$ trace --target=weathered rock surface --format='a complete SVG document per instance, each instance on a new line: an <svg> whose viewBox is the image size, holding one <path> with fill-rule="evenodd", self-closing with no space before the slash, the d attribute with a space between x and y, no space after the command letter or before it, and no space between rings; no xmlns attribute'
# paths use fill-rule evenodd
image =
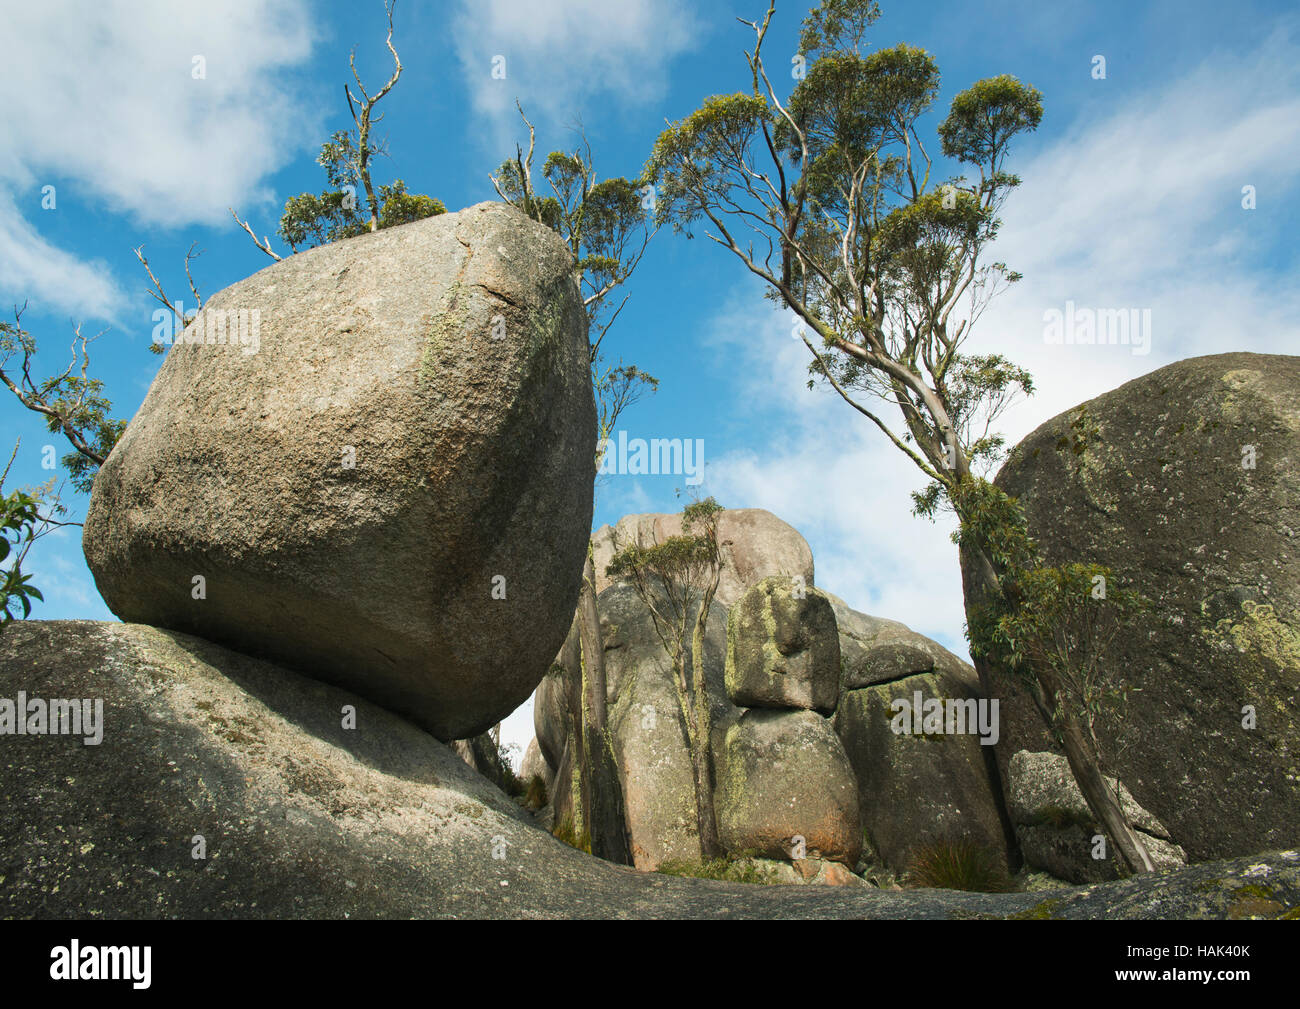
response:
<svg viewBox="0 0 1300 1009"><path fill-rule="evenodd" d="M543 758L537 739L533 738L526 747L521 763L519 777L526 784L536 776L541 778L549 796L553 788L555 773Z"/></svg>
<svg viewBox="0 0 1300 1009"><path fill-rule="evenodd" d="M668 659L647 610L630 586L618 583L601 592L598 603L604 637L610 731L617 763L620 769L634 864L641 869L652 869L667 861L694 861L700 857L693 772L686 733ZM727 615L723 607L715 602L706 625L705 665L714 723L724 720L734 710L727 701L723 678ZM689 646L686 661L690 670L692 659Z"/></svg>
<svg viewBox="0 0 1300 1009"><path fill-rule="evenodd" d="M506 790L510 768L506 765L491 732L479 734L469 739L457 740L450 744L454 752L470 767L476 770L499 788Z"/></svg>
<svg viewBox="0 0 1300 1009"><path fill-rule="evenodd" d="M1018 751L1010 761L1007 779L1007 805L1026 864L1074 883L1100 882L1125 876L1112 843L1105 844L1106 858L1094 858L1094 838L1105 833L1097 824L1078 787L1065 757L1055 753ZM1126 787L1119 783L1120 806L1128 823L1139 833L1157 869L1177 867L1186 863L1185 852L1171 841L1169 833L1156 818L1136 802ZM1106 779L1114 789L1115 778Z"/></svg>
<svg viewBox="0 0 1300 1009"><path fill-rule="evenodd" d="M350 689L414 720L444 740L478 734L518 706L538 683L567 632L577 596L590 524L596 429L584 315L568 252L556 235L501 203L480 206L328 245L292 256L211 297L204 314L260 312L258 348L188 342L171 348L140 410L99 472L84 529L85 555L104 600L121 619L195 633ZM205 597L196 599L195 577L205 579Z"/></svg>
<svg viewBox="0 0 1300 1009"><path fill-rule="evenodd" d="M725 676L728 696L736 706L814 710L827 714L834 711L839 693L841 662L835 614L828 597L819 590L796 585L789 578L773 575L753 586L732 606L728 616L728 632Z"/></svg>
<svg viewBox="0 0 1300 1009"><path fill-rule="evenodd" d="M896 734L892 727L896 712L892 702L901 698L914 708L916 691L925 699L981 699L974 670L961 677L947 673L925 673L849 691L842 696L833 722L857 779L863 825L876 857L897 874L906 872L918 848L937 841L971 841L983 847L1005 871L1012 868L1008 823L1002 811L990 746L982 745L978 734ZM923 728L919 718L914 727Z"/></svg>
<svg viewBox="0 0 1300 1009"><path fill-rule="evenodd" d="M728 608L752 586L768 576L802 577L807 587L814 584L814 570L811 549L798 530L764 509L727 509L718 516L718 539L723 562L716 601ZM605 570L615 551L615 536L622 546L633 542L645 548L673 536L682 535L681 514L652 513L624 516L612 527L604 525L591 536L598 594L611 584Z"/></svg>
<svg viewBox="0 0 1300 1009"><path fill-rule="evenodd" d="M572 728L572 720L566 700L563 670L553 665L536 688L533 707L535 736L543 758L553 772L559 767L566 742Z"/></svg>
<svg viewBox="0 0 1300 1009"><path fill-rule="evenodd" d="M1139 691L1131 696L1121 725L1102 723L1099 735L1119 777L1194 861L1265 850L1294 842L1300 833L1300 439L1300 357L1235 353L1188 359L1159 369L1046 422L1014 449L996 482L1020 501L1049 563L1101 563L1155 604L1132 632L1117 636L1110 657ZM1015 752L1054 749L1032 704L1011 681L986 685L1002 700L1003 729L997 755L1004 770Z"/></svg>
<svg viewBox="0 0 1300 1009"><path fill-rule="evenodd" d="M603 863L559 843L437 740L403 719L339 689L185 635L141 626L63 620L12 624L0 637L0 697L103 698L107 725L99 747L64 736L1 736L0 746L0 917L247 918L570 917L605 918L903 918L1039 917L1128 919L1278 917L1300 908L1300 852L1285 851L1052 893L980 894L928 890L895 892L848 886L751 886L639 873ZM357 729L341 728L340 709L356 706ZM207 859L190 857L199 832L207 839Z"/></svg>
<svg viewBox="0 0 1300 1009"><path fill-rule="evenodd" d="M721 749L715 754L717 779L716 810L720 842L728 853L790 860L798 838L802 838L807 856L855 866L862 851L862 829L854 772L830 723L816 712L750 709L728 724Z"/></svg>

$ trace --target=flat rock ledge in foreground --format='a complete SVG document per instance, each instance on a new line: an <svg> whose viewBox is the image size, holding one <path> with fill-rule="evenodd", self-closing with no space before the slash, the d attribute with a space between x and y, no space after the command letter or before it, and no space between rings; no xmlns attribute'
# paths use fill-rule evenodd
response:
<svg viewBox="0 0 1300 1009"><path fill-rule="evenodd" d="M1296 917L1300 910L1300 851L1287 851L1191 867L1146 878L1038 893L999 894L728 884L642 873L609 865L559 843L436 739L407 721L339 689L180 633L129 624L59 621L14 623L0 637L0 698L103 699L105 735L97 747L68 735L0 735L0 916L58 918L538 917L1115 918ZM356 728L341 727L347 705L355 707ZM208 857L192 858L200 834Z"/></svg>

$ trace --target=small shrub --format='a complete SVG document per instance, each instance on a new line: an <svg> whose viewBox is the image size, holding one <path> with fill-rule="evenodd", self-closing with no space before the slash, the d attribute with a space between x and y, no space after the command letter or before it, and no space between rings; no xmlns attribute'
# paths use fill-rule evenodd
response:
<svg viewBox="0 0 1300 1009"><path fill-rule="evenodd" d="M916 888L924 887L981 892L1007 892L1011 890L1011 881L994 856L987 848L967 839L938 841L915 849L906 877L906 885Z"/></svg>
<svg viewBox="0 0 1300 1009"><path fill-rule="evenodd" d="M545 806L548 800L547 788L543 776L534 773L527 782L522 801L525 808L531 810L537 810Z"/></svg>
<svg viewBox="0 0 1300 1009"><path fill-rule="evenodd" d="M657 871L664 875L709 879L719 881L766 885L779 883L777 873L770 868L758 866L749 858L723 858L700 862L681 860L662 862Z"/></svg>
<svg viewBox="0 0 1300 1009"><path fill-rule="evenodd" d="M1092 817L1086 816L1081 816L1070 810L1054 806L1046 806L1036 812L1030 826L1045 826L1057 829L1065 829L1071 826L1079 826L1085 829L1094 829Z"/></svg>

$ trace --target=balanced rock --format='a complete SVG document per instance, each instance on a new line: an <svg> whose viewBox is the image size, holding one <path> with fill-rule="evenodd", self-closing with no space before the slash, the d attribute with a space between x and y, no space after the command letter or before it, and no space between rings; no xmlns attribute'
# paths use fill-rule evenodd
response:
<svg viewBox="0 0 1300 1009"><path fill-rule="evenodd" d="M1112 840L1107 839L1103 848L1096 839L1105 835L1086 803L1064 756L1048 752L1021 751L1010 760L1007 782L1008 806L1025 864L1071 882L1088 883L1116 879L1128 874L1123 871ZM1113 778L1107 778L1108 787L1118 790L1120 806L1126 820L1145 845L1157 870L1176 867L1186 863L1186 853L1171 841L1169 832L1155 817L1137 803L1127 788Z"/></svg>
<svg viewBox="0 0 1300 1009"><path fill-rule="evenodd" d="M826 594L785 577L771 576L761 581L736 602L729 613L726 676L727 692L733 703L741 707L808 709L831 713L838 700L841 668L839 639L834 610Z"/></svg>
<svg viewBox="0 0 1300 1009"><path fill-rule="evenodd" d="M715 752L717 781L716 810L719 838L727 853L779 859L819 858L856 866L863 845L857 786L852 768L830 723L814 711L774 711L755 708L736 716L727 727L720 751Z"/></svg>
<svg viewBox="0 0 1300 1009"><path fill-rule="evenodd" d="M1113 640L1107 659L1135 687L1119 720L1102 718L1097 729L1103 755L1140 804L1154 814L1193 861L1245 854L1295 842L1300 833L1300 357L1235 353L1188 359L1160 368L1044 423L1013 450L996 482L1019 501L1049 564L1094 563L1111 567L1115 578L1150 599L1153 606ZM1002 701L1003 728L997 756L1004 770L1016 752L1055 750L1034 705L1011 678L999 678L985 687Z"/></svg>
<svg viewBox="0 0 1300 1009"><path fill-rule="evenodd" d="M557 235L502 203L479 206L323 246L290 257L215 295L166 358L140 410L97 475L83 538L87 561L106 603L121 619L189 632L340 685L410 718L445 740L477 735L517 707L540 680L570 626L590 527L596 425L583 309L568 251Z"/></svg>
<svg viewBox="0 0 1300 1009"><path fill-rule="evenodd" d="M722 562L716 600L728 608L752 586L766 577L777 575L801 579L805 586L814 585L814 568L811 548L796 529L765 509L725 509L718 516L717 531ZM598 594L611 583L605 569L615 553L616 542L619 548L632 544L647 548L672 536L682 535L682 515L654 513L624 516L613 526L603 525L591 536Z"/></svg>

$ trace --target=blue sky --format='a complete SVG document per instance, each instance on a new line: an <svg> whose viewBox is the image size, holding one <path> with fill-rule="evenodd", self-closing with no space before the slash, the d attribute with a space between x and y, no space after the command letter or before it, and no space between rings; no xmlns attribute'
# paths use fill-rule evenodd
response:
<svg viewBox="0 0 1300 1009"><path fill-rule="evenodd" d="M935 55L944 77L935 123L954 94L982 77L1009 72L1044 92L1044 124L1016 148L1012 166L1025 180L1008 204L998 254L1026 277L979 320L970 348L1005 352L1034 372L1040 393L1008 414L1002 427L1014 440L1059 411L1175 359L1228 350L1295 353L1300 347L1300 297L1296 285L1300 143L1300 13L1288 2L1192 3L885 2L870 42L919 44ZM147 352L155 307L132 249L141 244L173 299L184 292L183 253L197 241L196 279L206 296L270 263L226 213L231 204L261 233L273 234L285 197L325 186L314 156L326 135L349 124L342 93L352 46L367 84L389 75L382 3L255 0L233 3L51 2L0 9L0 36L15 43L0 68L7 101L0 118L0 307L28 301L24 324L40 337L43 373L62 366L74 323L95 334L92 363L121 417L134 415L161 360ZM766 506L802 530L814 549L818 583L866 612L898 619L962 652L960 586L948 530L911 517L907 492L920 484L909 463L831 394L805 389L804 350L735 260L706 240L662 232L629 286L631 299L606 345L661 378L660 392L625 416L629 436L703 438L707 465L704 489L729 507ZM572 145L574 123L584 124L602 176L637 173L664 121L690 113L707 95L744 89L750 31L734 19L762 17L762 0L691 3L680 0L467 0L429 4L398 0L395 37L406 71L382 106L390 156L376 167L377 181L398 177L456 209L495 197L487 177L521 137L513 106L517 97L537 124L541 151ZM48 597L36 616L112 618L93 588L75 528L42 540L26 565ZM1081 306L1150 308L1152 348L1045 346L1042 314L1071 300ZM610 477L599 487L596 524L636 511L678 510L682 477ZM0 404L4 451L23 438L9 485L44 482L41 447L60 443L6 393ZM803 3L781 3L765 51L778 72L794 53ZM492 56L506 56L506 80L492 79ZM1244 185L1256 186L1256 210L1241 207ZM56 209L41 209L45 185L56 186ZM206 79L191 77L194 55L205 57ZM1106 79L1092 77L1094 56L1106 57ZM69 495L77 518L86 501Z"/></svg>

